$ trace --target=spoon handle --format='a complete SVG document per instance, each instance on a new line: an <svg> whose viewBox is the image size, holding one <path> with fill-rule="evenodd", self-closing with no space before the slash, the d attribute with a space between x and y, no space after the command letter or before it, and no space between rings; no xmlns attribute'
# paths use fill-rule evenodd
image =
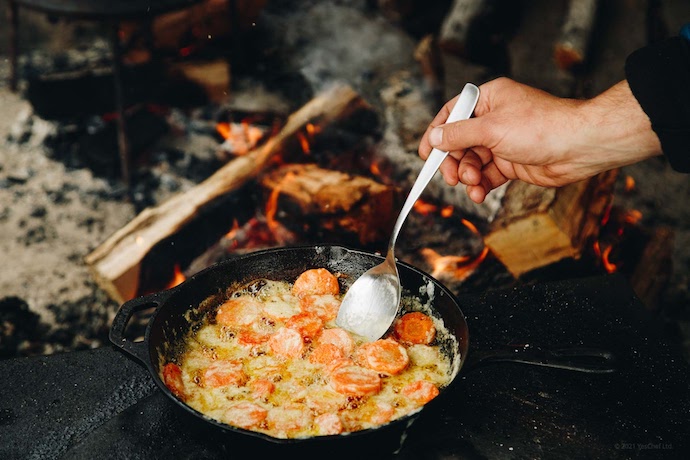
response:
<svg viewBox="0 0 690 460"><path fill-rule="evenodd" d="M406 218L413 206L435 174L443 161L449 153L434 148L427 159L410 191L394 226L391 238L388 247L388 256L392 257L395 244L399 233ZM473 112L479 97L479 88L471 83L467 83L461 93L446 122L449 123L470 118Z"/></svg>

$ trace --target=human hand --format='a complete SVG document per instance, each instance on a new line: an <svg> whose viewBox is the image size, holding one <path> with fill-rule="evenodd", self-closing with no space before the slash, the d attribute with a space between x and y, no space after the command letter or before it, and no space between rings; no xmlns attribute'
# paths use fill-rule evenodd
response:
<svg viewBox="0 0 690 460"><path fill-rule="evenodd" d="M452 186L462 183L466 185L468 197L480 204L490 191L511 179L518 179L540 186L558 187L590 177L601 172L638 161L661 152L659 141L651 128L651 124L624 80L592 100L580 100L561 98L506 78L499 78L480 86L480 96L473 118L443 125L457 98L446 103L433 120L420 141L419 156L425 160L433 147L450 153L439 169L447 183Z"/></svg>

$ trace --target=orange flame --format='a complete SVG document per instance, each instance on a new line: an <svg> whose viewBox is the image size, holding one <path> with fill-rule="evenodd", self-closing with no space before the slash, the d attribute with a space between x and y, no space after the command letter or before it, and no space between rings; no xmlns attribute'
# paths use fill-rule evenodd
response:
<svg viewBox="0 0 690 460"><path fill-rule="evenodd" d="M247 153L258 144L260 140L264 137L265 133L261 128L252 125L245 120L240 123L218 122L216 125L216 131L225 141L230 146L229 150L236 155L243 155Z"/></svg>
<svg viewBox="0 0 690 460"><path fill-rule="evenodd" d="M381 171L379 166L378 163L374 162L373 161L370 165L370 171L373 175L377 176L381 176Z"/></svg>
<svg viewBox="0 0 690 460"><path fill-rule="evenodd" d="M293 180L297 176L292 172L288 172L284 177L282 182L275 187L268 198L265 211L266 223L269 229L278 240L279 238L281 226L275 217L278 209L278 199L282 190L282 186L289 181Z"/></svg>
<svg viewBox="0 0 690 460"><path fill-rule="evenodd" d="M447 218L451 217L454 213L454 209L452 205L449 205L442 208L441 212L441 216L445 218Z"/></svg>
<svg viewBox="0 0 690 460"><path fill-rule="evenodd" d="M627 212L626 213L624 217L624 221L629 224L632 225L638 224L642 218L642 213L638 210L631 210Z"/></svg>
<svg viewBox="0 0 690 460"><path fill-rule="evenodd" d="M630 176L626 176L625 181L624 189L626 192L630 192L634 190L636 185L634 178Z"/></svg>
<svg viewBox="0 0 690 460"><path fill-rule="evenodd" d="M474 258L466 255L462 256L442 256L432 249L428 248L421 249L421 253L433 268L431 275L438 278L446 277L458 281L462 281L472 274L479 265L484 261L488 254L489 248L485 246L480 254Z"/></svg>
<svg viewBox="0 0 690 460"><path fill-rule="evenodd" d="M303 153L308 154L311 152L310 147L309 140L308 140L306 135L300 132L297 135L299 141L302 149Z"/></svg>
<svg viewBox="0 0 690 460"><path fill-rule="evenodd" d="M473 224L469 221L463 218L462 220L461 218L461 223L462 223L475 234L479 235L480 233L474 224Z"/></svg>
<svg viewBox="0 0 690 460"><path fill-rule="evenodd" d="M431 203L425 201L420 199L414 203L413 208L416 212L422 215L429 215L435 212L438 208L437 206Z"/></svg>
<svg viewBox="0 0 690 460"><path fill-rule="evenodd" d="M174 270L173 277L166 287L166 289L168 289L176 286L180 284L186 280L186 278L184 274L183 274L179 264L175 264L174 266Z"/></svg>

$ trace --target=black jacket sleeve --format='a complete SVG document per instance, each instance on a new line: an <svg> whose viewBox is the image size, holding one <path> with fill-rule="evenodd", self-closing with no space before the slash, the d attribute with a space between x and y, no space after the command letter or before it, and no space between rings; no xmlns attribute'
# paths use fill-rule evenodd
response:
<svg viewBox="0 0 690 460"><path fill-rule="evenodd" d="M627 58L625 68L626 77L632 92L651 121L652 127L659 139L664 153L674 170L681 172L690 172L690 42L681 35L642 48L634 52Z"/></svg>

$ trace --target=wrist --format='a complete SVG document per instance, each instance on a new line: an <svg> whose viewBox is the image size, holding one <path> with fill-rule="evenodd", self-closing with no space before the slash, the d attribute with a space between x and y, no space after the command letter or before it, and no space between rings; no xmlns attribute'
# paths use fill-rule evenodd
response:
<svg viewBox="0 0 690 460"><path fill-rule="evenodd" d="M581 146L583 150L582 154L591 156L590 161L600 166L600 172L639 162L662 153L659 139L653 130L650 120L632 93L626 81L622 81L603 93L581 104L578 109L583 120L585 145Z"/></svg>

